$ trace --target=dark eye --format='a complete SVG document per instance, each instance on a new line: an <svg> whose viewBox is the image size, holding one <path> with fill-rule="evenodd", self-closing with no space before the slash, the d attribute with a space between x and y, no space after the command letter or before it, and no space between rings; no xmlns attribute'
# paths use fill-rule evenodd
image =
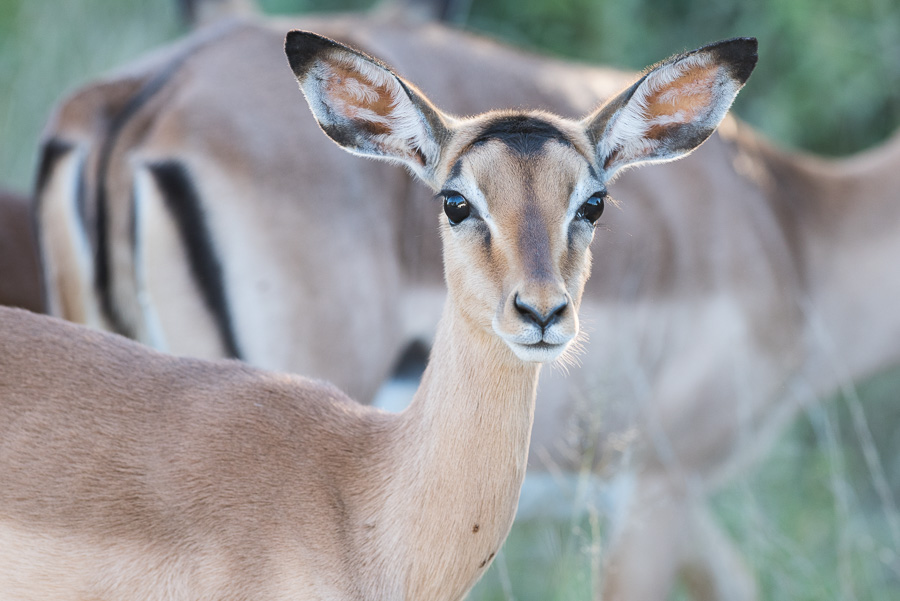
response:
<svg viewBox="0 0 900 601"><path fill-rule="evenodd" d="M597 221L602 214L604 209L604 200L607 195L606 192L598 192L591 196L587 200L576 212L576 218L584 219L593 224Z"/></svg>
<svg viewBox="0 0 900 601"><path fill-rule="evenodd" d="M451 225L457 225L464 220L470 215L470 206L464 197L458 194L452 194L444 197L444 211L448 218Z"/></svg>

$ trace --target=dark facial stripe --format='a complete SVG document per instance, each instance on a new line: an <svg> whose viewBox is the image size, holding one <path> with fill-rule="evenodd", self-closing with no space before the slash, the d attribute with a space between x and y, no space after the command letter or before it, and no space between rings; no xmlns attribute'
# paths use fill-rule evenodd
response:
<svg viewBox="0 0 900 601"><path fill-rule="evenodd" d="M524 155L529 155L539 153L548 140L554 140L570 146L575 146L564 133L550 123L537 118L525 115L515 115L498 118L486 124L472 144L473 146L490 140L497 140L505 144L512 150Z"/></svg>
<svg viewBox="0 0 900 601"><path fill-rule="evenodd" d="M533 186L532 176L530 174L525 182L524 199L522 210L522 227L519 233L519 247L523 262L523 265L530 277L538 281L546 281L552 279L553 271L550 261L550 238L547 225L539 210Z"/></svg>
<svg viewBox="0 0 900 601"><path fill-rule="evenodd" d="M457 159L454 163L450 170L449 179L454 179L458 178L461 174L462 170L462 159Z"/></svg>
<svg viewBox="0 0 900 601"><path fill-rule="evenodd" d="M227 353L230 357L240 359L241 355L230 315L225 289L223 272L214 246L214 242L207 227L200 199L189 173L184 165L174 160L150 165L150 171L162 193L167 208L176 222L182 242L187 251L191 273L200 290L205 304L214 318Z"/></svg>

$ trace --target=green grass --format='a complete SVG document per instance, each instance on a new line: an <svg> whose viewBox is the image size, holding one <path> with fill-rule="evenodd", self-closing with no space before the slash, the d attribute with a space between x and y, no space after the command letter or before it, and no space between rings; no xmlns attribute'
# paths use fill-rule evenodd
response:
<svg viewBox="0 0 900 601"><path fill-rule="evenodd" d="M593 599L598 579L605 520L589 502L578 507L569 518L549 519L539 513L523 518L517 518L510 535L497 559L469 596L470 601L562 601Z"/></svg>
<svg viewBox="0 0 900 601"><path fill-rule="evenodd" d="M900 411L900 373L893 371L861 385L857 394L844 395L809 408L785 433L759 466L716 496L713 505L755 571L764 599L781 600L859 599L888 601L897 599L900 588L900 521L894 504L900 497L900 437L896 428ZM854 405L864 413L863 421L853 417ZM878 456L877 464L866 459L867 451ZM886 487L880 491L876 484L883 476Z"/></svg>
<svg viewBox="0 0 900 601"><path fill-rule="evenodd" d="M0 185L25 191L31 188L36 167L38 139L54 104L78 85L132 59L181 33L173 2L149 2L110 0L83 0L60 2L41 0L0 0L0 82L4 82L0 98Z"/></svg>
<svg viewBox="0 0 900 601"><path fill-rule="evenodd" d="M900 494L900 370L869 380L850 396L839 396L810 407L787 428L763 460L709 499L716 517L730 535L757 581L761 601L820 601L840 599L867 601L896 601L900 585L900 548L896 530L900 516L892 505ZM559 502L572 506L572 516L548 518L532 508L527 518L517 520L501 555L469 597L473 601L573 601L593 598L598 589L597 574L609 525L607 516L597 509L597 497L574 503L563 494L563 499L545 507L547 516L559 515ZM888 491L879 491L865 451L875 451ZM680 584L670 597L671 601L687 601L691 598ZM853 418L852 409L858 399L865 420Z"/></svg>

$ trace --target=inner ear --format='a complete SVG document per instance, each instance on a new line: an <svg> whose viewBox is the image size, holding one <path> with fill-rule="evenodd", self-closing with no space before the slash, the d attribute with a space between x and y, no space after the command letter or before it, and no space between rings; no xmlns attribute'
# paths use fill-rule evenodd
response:
<svg viewBox="0 0 900 601"><path fill-rule="evenodd" d="M723 69L713 62L707 54L693 54L675 63L654 69L638 82L631 96L610 122L598 152L606 157L602 164L605 170L640 161L668 159L682 150L689 151L706 139L724 114L714 96Z"/></svg>
<svg viewBox="0 0 900 601"><path fill-rule="evenodd" d="M327 128L332 137L341 138L345 144L358 144L365 147L369 141L373 147L388 146L399 141L403 138L402 130L411 124L403 122L416 118L408 111L398 110L405 92L398 80L387 71L371 68L363 61L351 55L333 54L330 59L317 61L312 70L313 77L321 83L321 100L325 112L330 113L331 118ZM406 158L414 158L424 166L424 158L420 153L409 157L410 148L398 144L395 150ZM384 148L380 152L389 152L389 148Z"/></svg>
<svg viewBox="0 0 900 601"><path fill-rule="evenodd" d="M659 140L670 134L674 128L694 122L701 122L708 119L708 114L714 105L712 98L720 70L719 66L712 64L703 65L697 56L685 60L700 63L691 69L688 65L680 65L682 70L671 77L653 77L644 91L644 97L640 101L645 107L645 116L647 124L646 137Z"/></svg>
<svg viewBox="0 0 900 601"><path fill-rule="evenodd" d="M333 140L346 149L357 154L401 162L429 183L439 159L441 146L448 135L447 118L427 100L423 94L404 81L379 61L338 43L308 32L293 31L288 34L285 49L292 68L314 115L322 128Z"/></svg>
<svg viewBox="0 0 900 601"><path fill-rule="evenodd" d="M642 162L673 160L687 154L705 140L723 119L735 96L746 81L756 62L756 39L738 38L717 43L686 54L674 57L655 66L633 86L612 100L585 121L586 130L595 143L598 162L608 178L623 167Z"/></svg>

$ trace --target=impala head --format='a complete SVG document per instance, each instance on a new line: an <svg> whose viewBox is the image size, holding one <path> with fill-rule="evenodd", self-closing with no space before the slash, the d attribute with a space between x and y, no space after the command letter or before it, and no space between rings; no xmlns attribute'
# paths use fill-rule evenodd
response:
<svg viewBox="0 0 900 601"><path fill-rule="evenodd" d="M442 233L447 284L456 310L477 327L495 333L524 361L548 361L557 358L578 333L577 311L591 262L589 247L607 195L606 185L620 169L640 163L673 160L689 153L713 133L756 63L756 39L732 39L666 60L648 71L639 81L580 122L536 111L494 111L468 118L455 118L439 110L418 90L376 60L336 42L308 32L291 31L286 40L286 55L313 112L323 131L348 152L402 163L437 192L443 201Z"/></svg>

